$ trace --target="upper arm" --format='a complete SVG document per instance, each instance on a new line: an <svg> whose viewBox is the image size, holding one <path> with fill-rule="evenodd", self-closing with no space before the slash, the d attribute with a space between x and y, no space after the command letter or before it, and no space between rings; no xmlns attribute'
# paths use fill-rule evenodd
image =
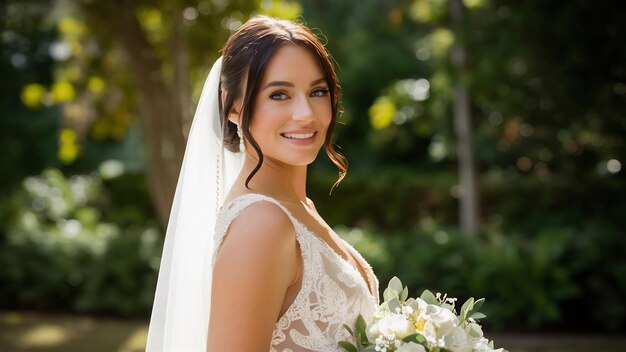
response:
<svg viewBox="0 0 626 352"><path fill-rule="evenodd" d="M258 202L249 206L231 223L216 259L212 281L211 307L207 351L245 351L267 350L270 346L272 332L278 317L285 293L296 273L297 261L297 245L293 225L287 215L276 205L269 202Z"/></svg>

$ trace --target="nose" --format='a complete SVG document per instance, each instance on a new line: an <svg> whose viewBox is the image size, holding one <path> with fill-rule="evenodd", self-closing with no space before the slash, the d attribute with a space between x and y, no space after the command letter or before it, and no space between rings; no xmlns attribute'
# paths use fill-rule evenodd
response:
<svg viewBox="0 0 626 352"><path fill-rule="evenodd" d="M308 121L313 119L314 115L313 110L309 101L306 96L301 96L294 100L293 119L299 121Z"/></svg>

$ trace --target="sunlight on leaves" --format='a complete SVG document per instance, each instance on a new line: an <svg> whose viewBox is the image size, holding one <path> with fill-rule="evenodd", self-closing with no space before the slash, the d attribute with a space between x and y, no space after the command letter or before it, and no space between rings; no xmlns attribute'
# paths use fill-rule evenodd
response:
<svg viewBox="0 0 626 352"><path fill-rule="evenodd" d="M464 3L467 8L472 9L479 8L485 6L485 0L464 0Z"/></svg>
<svg viewBox="0 0 626 352"><path fill-rule="evenodd" d="M70 38L80 38L86 34L86 28L84 23L74 18L69 17L65 17L59 21L57 25L58 29L61 34Z"/></svg>
<svg viewBox="0 0 626 352"><path fill-rule="evenodd" d="M414 0L409 9L409 16L415 21L419 22L428 23L433 21L441 15L445 9L447 4L447 0Z"/></svg>
<svg viewBox="0 0 626 352"><path fill-rule="evenodd" d="M432 18L432 7L429 1L419 0L414 2L411 6L409 11L411 18L419 22L429 22Z"/></svg>
<svg viewBox="0 0 626 352"><path fill-rule="evenodd" d="M368 109L371 125L376 129L382 129L390 125L393 120L393 117L397 109L395 104L392 99L386 96L382 96L377 99L372 106Z"/></svg>
<svg viewBox="0 0 626 352"><path fill-rule="evenodd" d="M454 34L448 29L443 28L439 28L434 30L430 37L433 55L441 57L444 56L454 41Z"/></svg>
<svg viewBox="0 0 626 352"><path fill-rule="evenodd" d="M302 14L302 7L299 3L295 2L280 0L266 0L261 3L260 13L266 15L289 20L293 20Z"/></svg>
<svg viewBox="0 0 626 352"><path fill-rule="evenodd" d="M152 43L157 43L162 41L166 36L164 25L162 17L162 13L159 9L153 8L142 8L137 13L137 17L141 25L146 32L149 39Z"/></svg>
<svg viewBox="0 0 626 352"><path fill-rule="evenodd" d="M162 25L162 14L158 9L152 8L140 11L139 16L140 21L143 26L147 29L151 31L155 31L159 29Z"/></svg>

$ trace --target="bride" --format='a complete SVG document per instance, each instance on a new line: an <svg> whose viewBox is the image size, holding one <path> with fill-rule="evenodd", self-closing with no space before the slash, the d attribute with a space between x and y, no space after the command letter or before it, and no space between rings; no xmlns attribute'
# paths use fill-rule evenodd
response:
<svg viewBox="0 0 626 352"><path fill-rule="evenodd" d="M337 342L352 339L342 324L353 326L359 313L368 319L378 302L378 282L367 262L325 223L306 194L307 166L315 160L322 146L340 172L339 183L345 175L348 163L332 146L332 134L338 112L340 89L330 56L318 38L302 24L258 15L245 23L226 43L205 84L190 133L168 226L148 335L147 351L341 351Z"/></svg>

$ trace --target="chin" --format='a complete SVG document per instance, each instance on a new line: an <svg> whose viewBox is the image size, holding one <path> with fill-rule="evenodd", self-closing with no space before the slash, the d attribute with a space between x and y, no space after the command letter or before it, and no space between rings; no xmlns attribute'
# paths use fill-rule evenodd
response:
<svg viewBox="0 0 626 352"><path fill-rule="evenodd" d="M308 156L302 155L291 155L279 157L278 158L266 155L264 156L271 160L277 162L281 164L295 166L307 166L313 163L317 158L317 154Z"/></svg>

